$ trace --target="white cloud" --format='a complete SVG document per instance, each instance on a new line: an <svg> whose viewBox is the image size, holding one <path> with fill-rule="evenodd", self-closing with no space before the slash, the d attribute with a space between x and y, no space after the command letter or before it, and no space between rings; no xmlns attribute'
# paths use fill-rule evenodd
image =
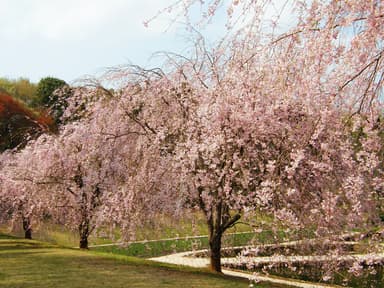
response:
<svg viewBox="0 0 384 288"><path fill-rule="evenodd" d="M62 78L68 82L85 74L92 74L106 67L131 62L145 66L152 53L160 50L179 51L184 48L185 42L177 36L177 24L168 32L164 33L169 23L167 19L169 15L162 15L145 28L142 22L157 14L162 9L175 0L0 0L0 42L2 46L2 52L0 56L0 77L7 77L16 78L21 76L36 81L48 75Z"/></svg>
<svg viewBox="0 0 384 288"><path fill-rule="evenodd" d="M158 12L177 0L0 0L0 43L2 43L2 52L0 56L0 77L6 76L14 78L22 76L37 81L42 77L49 75L61 78L68 82L85 74L92 74L103 68L125 63L129 61L141 65L147 65L150 56L157 51L171 51L181 53L191 44L185 40L187 35L179 23L175 23L168 31L170 18L178 12L173 10L171 14L165 12L151 22L148 28L144 27L143 22L158 14ZM213 25L209 25L209 29L202 31L212 41L217 40L223 31L225 13L215 18ZM154 59L148 66L157 65L161 60ZM181 17L177 21L184 21Z"/></svg>
<svg viewBox="0 0 384 288"><path fill-rule="evenodd" d="M165 24L160 22L146 30L142 24L143 21L156 14L158 10L166 6L170 0L68 0L0 0L0 35L4 36L8 39L15 39L17 40L36 37L56 41L74 40L85 39L90 36L97 34L101 30L108 28L112 34L114 29L118 30L124 28L129 33L139 35L145 33L159 33L165 29Z"/></svg>

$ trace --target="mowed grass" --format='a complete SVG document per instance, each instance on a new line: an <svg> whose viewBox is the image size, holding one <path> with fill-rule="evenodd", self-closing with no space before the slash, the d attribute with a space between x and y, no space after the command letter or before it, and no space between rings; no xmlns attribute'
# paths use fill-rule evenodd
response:
<svg viewBox="0 0 384 288"><path fill-rule="evenodd" d="M26 287L30 288L39 287L91 288L106 287L112 288L117 287L226 287L248 287L249 283L246 279L227 277L210 273L206 271L161 264L145 260L119 255L110 255L94 252L62 248L36 241L31 241L0 236L0 287L7 288L16 288ZM286 287L284 286L273 286L266 284L257 287Z"/></svg>
<svg viewBox="0 0 384 288"><path fill-rule="evenodd" d="M162 256L174 253L189 251L193 251L205 249L208 249L208 237L204 236L197 237L190 237L178 239L171 239L169 240L163 239L156 241L152 241L131 243L127 245L100 246L90 248L92 250L137 257L144 258L148 258ZM222 242L222 247L233 247L251 245L254 243L261 244L266 244L275 243L277 239L281 240L285 236L284 233L280 233L280 235L276 235L270 231L263 231L259 233L249 232L242 232L235 234L224 234Z"/></svg>
<svg viewBox="0 0 384 288"><path fill-rule="evenodd" d="M148 241L133 243L131 243L126 246L122 245L91 247L92 250L137 257L144 258L148 258L162 256L174 253L189 251L193 251L205 249L208 249L208 237L204 236L194 237L181 238L183 239L163 239L156 241ZM248 245L255 235L253 232L246 233L226 235L223 238L223 247L243 246Z"/></svg>

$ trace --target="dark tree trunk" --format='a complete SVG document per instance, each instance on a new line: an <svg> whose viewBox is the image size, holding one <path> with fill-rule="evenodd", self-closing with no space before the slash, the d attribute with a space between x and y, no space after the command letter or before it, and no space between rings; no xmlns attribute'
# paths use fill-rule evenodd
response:
<svg viewBox="0 0 384 288"><path fill-rule="evenodd" d="M222 214L222 202L218 200L217 206L212 208L211 213L206 214L209 233L209 243L210 269L215 272L220 273L222 272L221 267L221 241L224 230L222 226L223 215Z"/></svg>
<svg viewBox="0 0 384 288"><path fill-rule="evenodd" d="M83 190L81 194L80 213L81 211L81 222L78 227L79 235L80 239L79 246L80 249L88 249L88 238L91 233L96 226L92 225L93 213L95 213L95 209L100 206L100 198L101 192L100 188L96 185L91 195L88 194ZM74 179L79 189L84 189L84 184L81 171L81 167L79 164L78 169L78 173Z"/></svg>
<svg viewBox="0 0 384 288"><path fill-rule="evenodd" d="M221 267L221 245L222 233L217 231L212 231L210 234L209 244L210 252L210 270L220 273L222 272Z"/></svg>
<svg viewBox="0 0 384 288"><path fill-rule="evenodd" d="M233 226L241 217L238 213L232 216L230 214L229 208L222 201L218 201L217 205L211 211L211 213L206 213L208 228L209 232L210 264L210 269L215 272L222 273L221 264L221 243L222 237L225 231L229 228Z"/></svg>
<svg viewBox="0 0 384 288"><path fill-rule="evenodd" d="M80 249L88 249L88 237L90 233L90 223L88 211L87 207L88 199L87 194L84 190L81 195L82 198L81 203L81 222L78 227L79 235L80 239L79 246ZM80 166L78 167L79 171L79 173L80 174L76 175L75 181L79 188L82 189L84 185L82 177L80 171Z"/></svg>
<svg viewBox="0 0 384 288"><path fill-rule="evenodd" d="M87 220L83 220L81 224L79 226L79 234L80 238L79 247L81 249L88 249L88 237L90 233L89 221Z"/></svg>
<svg viewBox="0 0 384 288"><path fill-rule="evenodd" d="M82 236L80 239L80 243L79 245L80 249L88 249L88 237L86 236Z"/></svg>
<svg viewBox="0 0 384 288"><path fill-rule="evenodd" d="M25 239L32 239L32 232L30 220L28 217L23 217L22 222L23 220L23 227L25 235Z"/></svg>
<svg viewBox="0 0 384 288"><path fill-rule="evenodd" d="M204 213L206 218L209 234L209 244L210 268L213 272L222 273L221 264L221 244L222 236L227 229L235 225L236 223L241 217L240 213L236 213L232 216L230 212L229 206L218 196L216 203L207 207L205 200L202 196L203 192L203 188L198 186L199 201L200 207ZM214 194L218 195L217 190Z"/></svg>

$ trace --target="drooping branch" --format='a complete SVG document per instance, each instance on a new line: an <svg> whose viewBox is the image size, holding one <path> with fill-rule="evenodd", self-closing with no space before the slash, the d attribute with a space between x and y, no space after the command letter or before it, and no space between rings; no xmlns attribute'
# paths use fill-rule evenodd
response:
<svg viewBox="0 0 384 288"><path fill-rule="evenodd" d="M329 27L321 28L317 27L314 27L310 28L306 28L300 29L286 33L283 34L278 37L270 42L270 45L274 45L288 38L291 38L302 33L307 32L320 32L325 30L325 29L329 30ZM359 17L354 19L350 22L357 22L364 21L368 20L368 17ZM340 24L334 24L331 28L332 30L337 28L344 27L344 25ZM384 18L384 14L382 14L374 17L375 19L379 19Z"/></svg>

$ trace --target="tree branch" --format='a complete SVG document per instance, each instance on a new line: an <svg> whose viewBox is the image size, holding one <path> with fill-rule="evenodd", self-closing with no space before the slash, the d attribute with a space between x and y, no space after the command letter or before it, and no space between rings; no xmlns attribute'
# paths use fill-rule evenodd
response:
<svg viewBox="0 0 384 288"><path fill-rule="evenodd" d="M222 232L226 231L228 228L233 227L236 223L241 217L242 216L238 213L236 214L232 217L223 225L222 226Z"/></svg>

